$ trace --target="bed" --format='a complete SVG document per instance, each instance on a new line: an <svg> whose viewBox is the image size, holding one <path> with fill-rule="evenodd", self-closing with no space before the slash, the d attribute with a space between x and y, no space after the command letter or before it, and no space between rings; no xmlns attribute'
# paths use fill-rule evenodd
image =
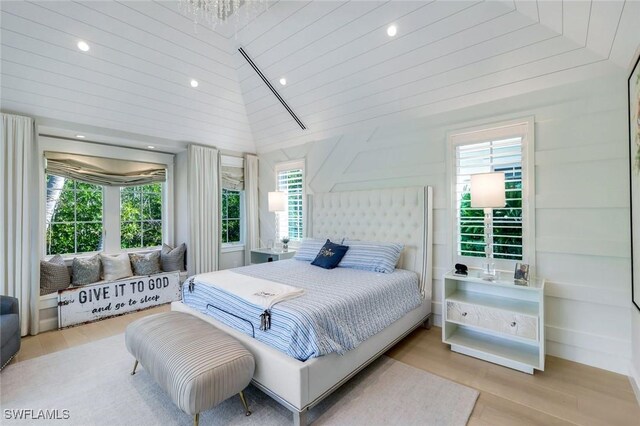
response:
<svg viewBox="0 0 640 426"><path fill-rule="evenodd" d="M378 190L315 194L309 197L307 220L307 233L309 237L341 239L345 237L351 239L400 242L405 245L398 268L414 272L419 289L420 299L415 307L386 327L350 350L333 352L320 356L300 356L304 361L297 359L254 338L245 330L236 330L206 313L206 308L191 307L182 302L173 302L172 310L190 313L222 329L238 339L253 353L256 360L256 370L252 383L293 412L294 425L305 424L307 410L317 404L334 390L416 328L429 320L431 313L432 216L431 211L432 188L416 187ZM283 260L271 266L286 267Z"/></svg>

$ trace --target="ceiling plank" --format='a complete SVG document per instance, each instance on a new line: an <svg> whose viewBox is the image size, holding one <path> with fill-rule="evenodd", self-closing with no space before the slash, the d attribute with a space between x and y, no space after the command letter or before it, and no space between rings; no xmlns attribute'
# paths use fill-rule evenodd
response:
<svg viewBox="0 0 640 426"><path fill-rule="evenodd" d="M606 2L594 2L591 11L591 17L588 30L587 41L587 48L598 54L604 58L609 58L612 47L621 17L624 1L611 0Z"/></svg>
<svg viewBox="0 0 640 426"><path fill-rule="evenodd" d="M28 61L29 65L2 59L2 77L9 76L24 80L24 84L39 83L54 87L59 87L70 91L84 93L97 98L120 102L135 110L140 109L146 109L163 113L171 113L179 117L190 118L243 132L250 133L247 120L245 115L232 112L225 108L213 108L208 105L199 105L188 99L173 98L170 103L166 96L158 96L157 91L151 90L145 91L134 85L135 91L131 90L126 86L118 85L109 86L104 84L85 80L77 76L70 76L64 73L53 71L53 66L46 68L37 68L33 66L33 61Z"/></svg>
<svg viewBox="0 0 640 426"><path fill-rule="evenodd" d="M481 43L470 45L458 50L444 49L445 46L434 46L433 52L426 52L419 57L432 59L403 70L394 70L394 64L389 64L385 67L376 67L383 78L368 81L368 76L363 76L361 84L348 89L338 90L324 89L326 93L319 91L305 98L305 100L314 100L301 105L296 105L296 110L301 116L329 110L362 99L374 99L382 93L394 92L402 87L410 87L416 90L421 89L422 83L464 67L478 67L498 69L522 59L527 58L533 53L542 58L545 54L554 55L554 46L563 44L554 39L560 37L545 27L537 25L529 25L515 31L507 31L504 35L484 41L476 38ZM264 119L257 114L251 114L252 129L258 134L267 127L275 125L278 121L271 115L264 114ZM574 43L567 41L566 44L571 48L575 47ZM437 52L452 52L445 55L437 56ZM454 39L449 41L454 45L460 41ZM561 49L567 50L563 45Z"/></svg>

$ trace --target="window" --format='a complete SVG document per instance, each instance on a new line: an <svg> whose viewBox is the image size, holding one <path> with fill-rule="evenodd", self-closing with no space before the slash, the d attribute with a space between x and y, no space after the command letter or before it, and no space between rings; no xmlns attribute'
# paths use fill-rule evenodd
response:
<svg viewBox="0 0 640 426"><path fill-rule="evenodd" d="M471 208L470 180L474 173L505 172L505 189L506 207L494 209L490 218L493 228L493 258L503 262L500 266L506 269L506 261L529 261L529 255L533 249L533 242L529 240L532 206L528 194L531 194L532 178L526 178L529 168L526 160L531 161L529 151L533 147L528 142L532 122L514 124L493 128L462 132L450 135L453 151L454 171L452 175L454 215L455 255L460 261L475 264L470 258L485 258L484 208Z"/></svg>
<svg viewBox="0 0 640 426"><path fill-rule="evenodd" d="M81 182L53 175L46 175L46 255L67 254L98 251L102 249L103 243L103 191L101 186Z"/></svg>
<svg viewBox="0 0 640 426"><path fill-rule="evenodd" d="M278 233L279 237L287 236L292 240L301 240L304 236L304 164L300 160L292 163L285 163L277 165L276 170L277 180L276 185L277 191L284 192L287 194L286 212L278 215Z"/></svg>
<svg viewBox="0 0 640 426"><path fill-rule="evenodd" d="M40 167L39 174L39 190L41 202L40 219L44 224L43 231L39 236L43 257L58 254L70 256L100 251L115 253L132 249L142 249L160 246L163 241L173 242L173 155L105 145L73 141L40 135L39 140ZM139 186L125 186L133 181Z"/></svg>
<svg viewBox="0 0 640 426"><path fill-rule="evenodd" d="M242 232L242 195L241 191L222 188L222 206L221 219L222 223L221 236L221 242L228 245L241 244L243 243Z"/></svg>
<svg viewBox="0 0 640 426"><path fill-rule="evenodd" d="M153 183L145 185L129 187L120 187L120 247L123 249L160 246L162 243L162 183Z"/></svg>
<svg viewBox="0 0 640 426"><path fill-rule="evenodd" d="M48 174L46 178L46 254L76 254L106 250L114 250L116 247L105 247L105 228L113 229L106 226L106 217L116 215L121 219L119 223L120 249L153 247L162 245L162 183L157 183L132 187L106 187ZM112 191L119 191L120 203L115 205L104 203L105 197Z"/></svg>

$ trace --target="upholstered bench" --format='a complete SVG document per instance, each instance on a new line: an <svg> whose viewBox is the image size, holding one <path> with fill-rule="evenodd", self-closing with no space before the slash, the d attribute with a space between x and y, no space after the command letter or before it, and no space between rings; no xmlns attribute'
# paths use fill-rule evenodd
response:
<svg viewBox="0 0 640 426"><path fill-rule="evenodd" d="M194 425L198 425L199 413L212 408L235 394L239 394L247 416L251 414L242 392L248 385L253 377L255 362L252 354L235 339L211 325L191 315L178 312L167 312L142 318L130 324L126 330L125 337L127 349L136 358L132 374L134 374L139 361L153 378L167 393L178 407L187 414L194 416Z"/></svg>

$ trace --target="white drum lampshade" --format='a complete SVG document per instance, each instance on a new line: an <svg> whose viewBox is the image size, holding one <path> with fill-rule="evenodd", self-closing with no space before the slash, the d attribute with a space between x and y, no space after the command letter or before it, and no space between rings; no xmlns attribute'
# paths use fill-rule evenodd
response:
<svg viewBox="0 0 640 426"><path fill-rule="evenodd" d="M506 206L505 187L505 174L502 172L495 172L493 173L488 173L476 174L471 176L471 207L476 208L498 208Z"/></svg>
<svg viewBox="0 0 640 426"><path fill-rule="evenodd" d="M268 208L269 212L281 212L286 210L286 194L283 192L268 192Z"/></svg>

